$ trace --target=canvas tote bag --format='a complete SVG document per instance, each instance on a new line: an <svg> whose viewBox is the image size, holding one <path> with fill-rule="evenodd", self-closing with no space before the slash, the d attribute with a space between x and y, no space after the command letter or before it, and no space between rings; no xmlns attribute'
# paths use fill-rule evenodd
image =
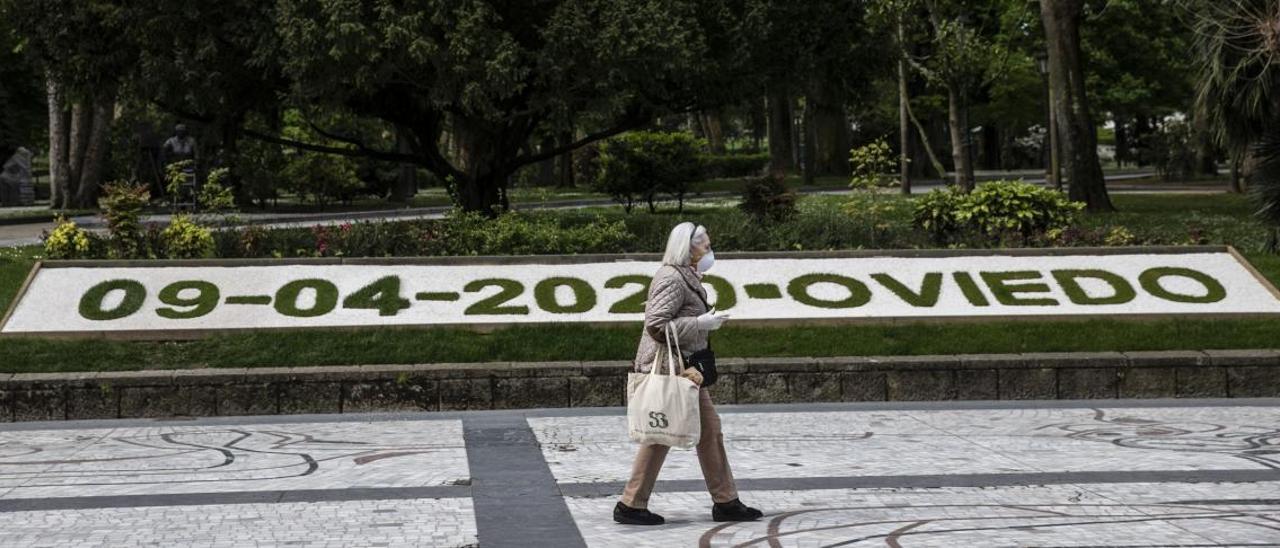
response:
<svg viewBox="0 0 1280 548"><path fill-rule="evenodd" d="M628 379L628 421L630 439L640 444L657 444L686 449L696 446L700 437L699 387L692 381L677 375L675 361L681 356L674 328L668 323L666 327L667 339L666 351L667 363L666 373L661 373L662 347L658 349L649 373L630 373ZM672 340L676 345L673 353Z"/></svg>

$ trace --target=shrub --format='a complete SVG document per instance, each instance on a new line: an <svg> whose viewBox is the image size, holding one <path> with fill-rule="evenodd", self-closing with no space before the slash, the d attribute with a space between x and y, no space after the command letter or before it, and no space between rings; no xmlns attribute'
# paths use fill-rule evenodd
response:
<svg viewBox="0 0 1280 548"><path fill-rule="evenodd" d="M1059 228L1071 225L1075 214L1084 208L1084 204L1068 200L1065 195L1057 191L1021 181L998 181L980 184L967 196L966 207L957 215L960 221L969 223L982 233L991 237L1000 237L1010 233L1018 235L1024 239L1052 228Z"/></svg>
<svg viewBox="0 0 1280 548"><path fill-rule="evenodd" d="M75 222L59 214L54 229L43 236L45 255L51 259L85 259L94 257L93 249L95 237L90 233L78 227Z"/></svg>
<svg viewBox="0 0 1280 548"><path fill-rule="evenodd" d="M1107 246L1124 246L1133 245L1137 238L1130 230L1123 226L1115 226L1109 230L1104 238L1104 244Z"/></svg>
<svg viewBox="0 0 1280 548"><path fill-rule="evenodd" d="M895 182L892 176L885 175L893 170L895 162L889 146L885 138L882 137L873 142L850 150L850 163L851 173L850 188L854 190L870 190L881 187L892 186Z"/></svg>
<svg viewBox="0 0 1280 548"><path fill-rule="evenodd" d="M114 258L130 259L135 258L144 258L150 254L144 244L144 237L140 221L141 211L149 203L150 195L145 185L117 181L103 186L103 196L99 202L106 220L110 237L109 248L109 255Z"/></svg>
<svg viewBox="0 0 1280 548"><path fill-rule="evenodd" d="M266 207L268 200L275 200L278 196L279 179L287 163L279 145L246 138L237 142L238 152L234 159L235 163L234 167L241 185L241 190L248 198L257 202L260 207Z"/></svg>
<svg viewBox="0 0 1280 548"><path fill-rule="evenodd" d="M217 168L210 171L205 182L200 188L196 198L200 209L212 213L220 213L230 211L235 208L235 198L232 188L224 184L229 179L230 171L226 168Z"/></svg>
<svg viewBox="0 0 1280 548"><path fill-rule="evenodd" d="M1164 180L1173 180L1190 177L1195 173L1196 163L1195 138L1192 126L1185 121L1168 121L1155 132L1143 139L1144 145L1141 156L1155 166Z"/></svg>
<svg viewBox="0 0 1280 548"><path fill-rule="evenodd" d="M869 235L871 245L876 246L887 236L889 225L886 221L886 217L896 213L899 201L884 199L877 190L882 187L892 186L894 182L893 178L884 174L894 168L894 161L887 141L883 137L871 143L850 150L851 177L849 186L854 192L849 201L844 204L844 211L849 215L858 219L870 229Z"/></svg>
<svg viewBox="0 0 1280 548"><path fill-rule="evenodd" d="M963 223L957 216L959 211L964 208L967 195L952 188L934 190L916 198L913 213L913 224L927 231L936 242L941 243L958 234L963 229Z"/></svg>
<svg viewBox="0 0 1280 548"><path fill-rule="evenodd" d="M642 131L625 134L608 140L602 144L599 158L600 166L597 189L609 195L622 204L628 213L641 198L647 201L651 213L655 211L654 199L662 192L676 197L682 212L684 197L692 183L702 177L698 151L703 143L688 133L678 132L656 132Z"/></svg>
<svg viewBox="0 0 1280 548"><path fill-rule="evenodd" d="M758 176L769 164L769 153L753 153L747 154L701 155L700 160L703 167L703 178L737 178Z"/></svg>
<svg viewBox="0 0 1280 548"><path fill-rule="evenodd" d="M168 164L165 168L165 191L166 195L176 200L180 198L179 194L181 190L181 186L187 178L186 170L194 167L194 162L191 160L182 160Z"/></svg>
<svg viewBox="0 0 1280 548"><path fill-rule="evenodd" d="M537 216L514 212L504 214L491 221L479 213L455 211L423 238L422 255L498 255L608 253L624 252L633 237L622 220L610 222L596 218L584 224L565 226L555 216Z"/></svg>
<svg viewBox="0 0 1280 548"><path fill-rule="evenodd" d="M333 155L302 152L290 158L283 171L286 187L304 199L312 202L322 209L335 200L345 199L363 185L356 175L356 165L351 159Z"/></svg>
<svg viewBox="0 0 1280 548"><path fill-rule="evenodd" d="M592 142L577 149L572 152L573 169L575 184L583 186L594 186L598 184L600 165L599 159L601 143L597 142Z"/></svg>
<svg viewBox="0 0 1280 548"><path fill-rule="evenodd" d="M1020 181L997 181L979 184L970 194L954 187L943 190L935 190L918 199L913 214L914 225L929 231L939 243L958 240L968 236L977 236L989 244L999 245L1014 237L1024 244L1049 230L1066 228L1074 223L1076 213L1083 208L1083 204L1069 201L1064 195L1056 191Z"/></svg>
<svg viewBox="0 0 1280 548"><path fill-rule="evenodd" d="M171 223L161 231L161 239L165 257L172 259L190 259L212 257L214 250L214 240L210 230L193 222L188 214L175 215Z"/></svg>
<svg viewBox="0 0 1280 548"><path fill-rule="evenodd" d="M778 222L784 221L794 216L796 209L796 195L788 189L781 175L769 175L764 177L751 180L745 186L742 201L739 207L745 212L757 219Z"/></svg>

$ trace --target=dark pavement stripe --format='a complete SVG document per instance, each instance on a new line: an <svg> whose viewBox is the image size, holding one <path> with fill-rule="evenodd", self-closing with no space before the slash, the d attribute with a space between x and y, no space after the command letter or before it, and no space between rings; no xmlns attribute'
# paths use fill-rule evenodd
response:
<svg viewBox="0 0 1280 548"><path fill-rule="evenodd" d="M479 459L472 457L472 486L444 486L213 492L169 494L0 499L0 512L136 507L233 504L475 497L478 524L487 519L499 532L514 521L532 520L549 526L551 531L582 541L560 495L614 497L620 495L624 482L568 483L556 485L539 451L535 465L512 461L532 457L527 449L510 449L525 444L510 428L492 429L482 425L476 437L477 447L485 447ZM808 490L869 488L983 487L1113 483L1142 483L1249 482L1280 481L1280 470L1231 469L1186 471L1182 470L871 476L738 479L740 490ZM703 480L660 480L656 491L693 492L706 490ZM1181 501L1188 504L1280 504L1280 500ZM488 480L476 479L476 460ZM511 530L490 540L510 540Z"/></svg>
<svg viewBox="0 0 1280 548"><path fill-rule="evenodd" d="M465 486L428 486L423 487L277 490L271 491L240 491L145 495L87 496L16 499L0 499L0 512L8 512L132 507L237 504L371 500L392 500L430 498L457 498L470 496L470 488Z"/></svg>
<svg viewBox="0 0 1280 548"><path fill-rule="evenodd" d="M471 478L471 487L479 544L486 547L527 546L543 546L561 548L587 547L585 542L556 486L556 482L544 458L534 433L523 416L486 415L463 418L463 427Z"/></svg>
<svg viewBox="0 0 1280 548"><path fill-rule="evenodd" d="M1234 469L1230 470L1199 470L1189 471L1175 470L975 474L868 476L739 479L736 483L740 491L761 490L805 490L875 488L996 487L1073 484L1122 483L1171 483L1280 481L1280 470ZM558 486L564 496L618 496L626 482L563 483ZM693 492L706 490L704 480L659 480L654 492Z"/></svg>

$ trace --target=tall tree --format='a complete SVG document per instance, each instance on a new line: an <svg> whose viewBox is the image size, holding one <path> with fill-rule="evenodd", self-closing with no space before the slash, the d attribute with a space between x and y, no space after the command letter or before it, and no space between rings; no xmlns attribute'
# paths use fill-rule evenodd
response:
<svg viewBox="0 0 1280 548"><path fill-rule="evenodd" d="M999 27L1000 5L975 2L968 0L886 0L894 10L924 11L926 23L903 31L917 36L924 53L909 51L907 41L902 41L900 54L915 71L946 92L948 107L948 124L955 184L967 190L974 187L969 111L975 94L999 76L1005 57L1005 48L993 39Z"/></svg>
<svg viewBox="0 0 1280 548"><path fill-rule="evenodd" d="M276 4L283 72L292 82L291 94L295 101L339 107L404 126L413 155L374 150L354 141L347 150L324 150L415 162L455 185L457 198L464 209L485 212L502 203L508 177L520 167L552 158L587 143L641 126L662 112L686 112L721 103L716 97L733 90L724 77L739 61L735 24L727 3L684 0L634 1L595 0L528 2L490 2L466 0L432 0L410 4L389 0L355 3L342 0L282 0ZM585 128L583 137L536 152L520 151L539 127L563 128L571 126ZM457 143L457 155L450 156L441 144L446 133Z"/></svg>
<svg viewBox="0 0 1280 548"><path fill-rule="evenodd" d="M1272 0L1183 0L1182 5L1195 30L1195 56L1198 107L1215 121L1220 139L1232 153L1234 163L1244 163L1247 171L1255 162L1250 147L1280 126L1280 6Z"/></svg>
<svg viewBox="0 0 1280 548"><path fill-rule="evenodd" d="M783 176L794 170L793 137L793 99L785 84L776 84L771 87L766 99L768 118L767 130L770 159L769 170L775 176Z"/></svg>
<svg viewBox="0 0 1280 548"><path fill-rule="evenodd" d="M1068 194L1071 200L1084 202L1088 211L1113 211L1097 152L1097 137L1086 91L1080 40L1080 24L1083 11L1083 0L1041 0L1041 16L1046 35L1050 78L1054 100L1051 106L1055 112L1062 155L1062 173L1069 183Z"/></svg>
<svg viewBox="0 0 1280 548"><path fill-rule="evenodd" d="M1265 247L1272 253L1280 252L1280 91L1280 18L1280 5L1271 0L1185 0L1182 6L1190 17L1196 36L1195 58L1198 80L1197 105L1216 122L1219 137L1232 153L1232 185L1240 185L1238 176L1242 166L1251 183L1249 188L1258 207L1258 216L1271 225Z"/></svg>
<svg viewBox="0 0 1280 548"><path fill-rule="evenodd" d="M751 39L751 65L758 81L764 83L759 93L766 96L769 115L769 143L771 155L771 172L784 173L792 170L793 142L790 136L796 113L792 110L797 98L803 97L806 175L847 174L850 137L847 102L869 89L874 75L888 68L884 49L888 32L868 27L866 20L866 1L855 0L851 3L825 2L798 2L783 0L746 0L745 32Z"/></svg>
<svg viewBox="0 0 1280 548"><path fill-rule="evenodd" d="M51 150L57 153L63 127L67 127L67 160L64 174L62 157L51 158L55 186L65 184L52 192L61 198L61 207L94 207L97 201L117 97L123 83L122 75L129 71L136 61L136 49L130 44L128 10L117 3L100 0L41 0L29 2L10 2L0 16L13 19L19 33L24 37L26 49L45 70L55 86L51 86L49 114L63 110L56 100L61 99L71 106L69 124L64 126L50 116Z"/></svg>
<svg viewBox="0 0 1280 548"><path fill-rule="evenodd" d="M23 41L7 20L0 16L0 163L6 161L20 146L35 147L43 132L43 118L45 114L44 93L40 71L21 51L24 46ZM13 0L0 0L0 14L3 14L4 5Z"/></svg>
<svg viewBox="0 0 1280 548"><path fill-rule="evenodd" d="M1187 54L1193 38L1178 10L1173 5L1176 0L1088 0L1084 6L1084 24L1080 30L1083 53L1088 60L1085 81L1090 103L1098 120L1109 115L1115 126L1117 161L1138 161L1139 144L1146 137L1138 132L1157 127L1159 120L1176 113L1190 114L1194 120L1198 115L1192 107L1194 71L1190 67L1191 59Z"/></svg>

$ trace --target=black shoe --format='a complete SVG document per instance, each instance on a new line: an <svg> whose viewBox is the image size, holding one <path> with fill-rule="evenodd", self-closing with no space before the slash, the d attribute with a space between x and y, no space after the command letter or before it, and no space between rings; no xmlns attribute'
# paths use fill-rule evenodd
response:
<svg viewBox="0 0 1280 548"><path fill-rule="evenodd" d="M738 498L726 503L714 503L712 510L713 520L717 522L738 521L753 521L761 518L763 514L760 510L749 507L743 504Z"/></svg>
<svg viewBox="0 0 1280 548"><path fill-rule="evenodd" d="M664 518L645 509L632 508L618 501L615 507L613 513L614 520L619 523L634 525L659 525L665 522Z"/></svg>

